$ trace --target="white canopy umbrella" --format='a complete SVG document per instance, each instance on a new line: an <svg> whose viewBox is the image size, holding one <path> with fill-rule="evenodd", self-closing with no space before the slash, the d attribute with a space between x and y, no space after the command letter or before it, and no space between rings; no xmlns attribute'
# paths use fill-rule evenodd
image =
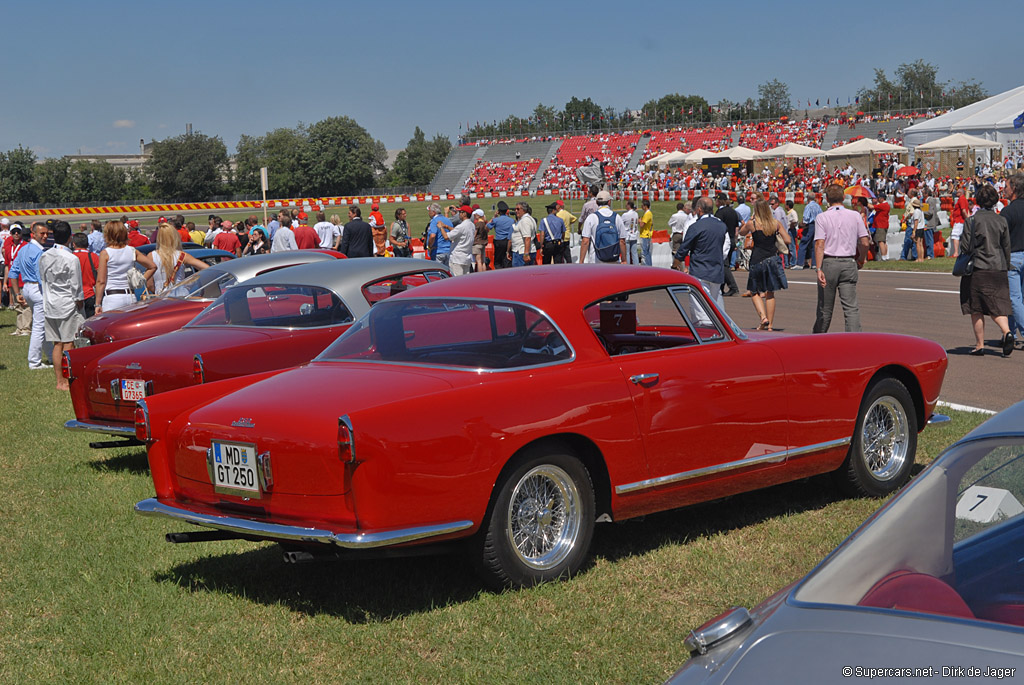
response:
<svg viewBox="0 0 1024 685"><path fill-rule="evenodd" d="M1000 148L1002 144L987 139L962 133L956 133L918 146L914 149L923 151L934 150L969 149L989 149Z"/></svg>
<svg viewBox="0 0 1024 685"><path fill-rule="evenodd" d="M902 146L867 138L859 140L824 152L826 157L848 156L872 154L896 152L907 152L908 148Z"/></svg>
<svg viewBox="0 0 1024 685"><path fill-rule="evenodd" d="M684 163L691 164L700 163L705 158L715 156L719 153L715 153L702 148L698 148L685 155Z"/></svg>
<svg viewBox="0 0 1024 685"><path fill-rule="evenodd" d="M659 158L658 163L658 167L671 166L678 166L683 164L687 156L686 154L679 151L674 151L664 155Z"/></svg>
<svg viewBox="0 0 1024 685"><path fill-rule="evenodd" d="M646 161L644 165L647 168L651 168L656 166L660 166L660 161L665 157L671 153L667 152L656 156Z"/></svg>
<svg viewBox="0 0 1024 685"><path fill-rule="evenodd" d="M822 150L793 142L789 142L771 149L756 153L756 157L760 159L777 158L789 158L822 157L826 153Z"/></svg>
<svg viewBox="0 0 1024 685"><path fill-rule="evenodd" d="M751 161L755 159L757 154L757 151L746 147L737 145L715 155L721 157L727 157L733 160L746 161Z"/></svg>

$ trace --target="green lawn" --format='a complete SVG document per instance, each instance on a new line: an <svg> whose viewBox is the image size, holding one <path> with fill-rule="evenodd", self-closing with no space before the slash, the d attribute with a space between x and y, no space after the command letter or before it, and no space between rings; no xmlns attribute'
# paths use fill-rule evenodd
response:
<svg viewBox="0 0 1024 685"><path fill-rule="evenodd" d="M61 424L72 416L69 398L55 389L53 373L26 369L27 337L9 337L14 314L0 311L0 364L5 410L0 421L0 536L0 682L447 682L656 683L665 678L687 658L682 642L688 630L733 604L750 606L806 572L880 504L877 500L840 498L826 479L814 479L716 503L648 517L644 521L598 526L593 565L573 580L524 591L501 593L485 591L460 557L433 557L284 566L276 546L235 541L170 546L162 536L184 526L134 515L132 504L153 494L143 449L91 451L87 436L64 431ZM980 415L955 413L953 423L925 430L918 457L925 462L980 421Z"/></svg>

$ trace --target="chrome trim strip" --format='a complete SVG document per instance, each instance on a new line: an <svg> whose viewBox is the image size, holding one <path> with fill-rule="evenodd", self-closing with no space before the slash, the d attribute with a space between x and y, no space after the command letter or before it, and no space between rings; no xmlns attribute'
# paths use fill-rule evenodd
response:
<svg viewBox="0 0 1024 685"><path fill-rule="evenodd" d="M951 418L947 415L941 414L937 414L933 413L927 421L927 425L934 425L946 423L951 422Z"/></svg>
<svg viewBox="0 0 1024 685"><path fill-rule="evenodd" d="M127 426L86 422L75 420L69 420L64 425L65 429L75 431L83 431L99 433L120 436L135 437L135 433L134 426Z"/></svg>
<svg viewBox="0 0 1024 685"><path fill-rule="evenodd" d="M850 437L835 440L743 459L703 468L636 482L614 487L616 494L627 494L641 490L682 481L716 474L736 469L765 464L785 461L792 458L848 445L851 441Z"/></svg>
<svg viewBox="0 0 1024 685"><path fill-rule="evenodd" d="M461 531L472 527L473 522L466 520L434 525L375 532L353 533L339 533L324 529L285 525L243 518L196 513L180 507L160 502L154 497L139 502L133 507L140 515L166 517L201 526L261 537L319 543L332 544L348 549L366 549L393 545Z"/></svg>

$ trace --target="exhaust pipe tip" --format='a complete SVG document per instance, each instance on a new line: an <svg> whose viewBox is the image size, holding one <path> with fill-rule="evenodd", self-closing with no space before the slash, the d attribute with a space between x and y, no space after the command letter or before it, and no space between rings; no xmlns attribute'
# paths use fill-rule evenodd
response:
<svg viewBox="0 0 1024 685"><path fill-rule="evenodd" d="M283 552L283 558L285 563L295 564L312 562L316 559L315 555L309 552L301 550L291 550Z"/></svg>

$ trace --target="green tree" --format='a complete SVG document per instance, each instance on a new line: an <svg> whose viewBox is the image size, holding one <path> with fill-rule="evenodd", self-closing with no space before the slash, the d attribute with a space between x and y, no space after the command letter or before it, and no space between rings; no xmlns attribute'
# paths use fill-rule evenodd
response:
<svg viewBox="0 0 1024 685"><path fill-rule="evenodd" d="M199 133L192 133L170 138L154 143L151 157L145 166L152 179L152 189L159 199L172 200L201 201L222 193L228 172L228 160L226 147L220 137L212 137Z"/></svg>
<svg viewBox="0 0 1024 685"><path fill-rule="evenodd" d="M789 115L792 110L791 96L788 85L775 78L758 86L757 118L775 118Z"/></svg>
<svg viewBox="0 0 1024 685"><path fill-rule="evenodd" d="M868 88L864 87L858 90L859 108L865 111L880 111L898 109L923 109L937 107L961 107L987 97L987 92L981 85L973 80L965 82L943 82L938 80L938 67L920 59L912 63L902 63L895 70L895 80L890 80L883 69L875 68L874 87Z"/></svg>
<svg viewBox="0 0 1024 685"><path fill-rule="evenodd" d="M38 202L45 204L56 205L66 204L74 199L74 184L70 174L70 161L65 157L59 158L49 158L34 166L33 173L33 188Z"/></svg>
<svg viewBox="0 0 1024 685"><path fill-rule="evenodd" d="M677 93L667 94L656 100L652 99L645 103L641 110L641 122L646 125L659 125L708 121L708 104L704 97L693 95L684 95Z"/></svg>
<svg viewBox="0 0 1024 685"><path fill-rule="evenodd" d="M429 142L421 129L417 126L405 149L398 153L388 179L388 185L399 186L424 186L429 184L451 150L451 144L448 138L438 133Z"/></svg>
<svg viewBox="0 0 1024 685"><path fill-rule="evenodd" d="M124 170L114 166L102 160L96 161L77 160L71 165L69 171L72 193L71 201L80 203L110 202L124 199L126 175Z"/></svg>
<svg viewBox="0 0 1024 685"><path fill-rule="evenodd" d="M145 167L127 170L125 174L125 182L121 200L126 200L132 202L141 202L151 200L154 196L151 187L151 178Z"/></svg>
<svg viewBox="0 0 1024 685"><path fill-rule="evenodd" d="M375 178L385 170L386 149L383 143L372 138L368 132L353 119L343 116L327 118L310 126L308 140L304 150L303 163L307 182L305 192L312 195L324 196L353 194L360 189L373 185Z"/></svg>
<svg viewBox="0 0 1024 685"><path fill-rule="evenodd" d="M17 149L0 154L0 202L35 202L37 198L34 186L34 169L36 161L36 156L34 152L19 145Z"/></svg>
<svg viewBox="0 0 1024 685"><path fill-rule="evenodd" d="M581 100L574 96L566 104L564 108L564 113L568 128L588 130L592 128L598 128L603 109L589 98Z"/></svg>

